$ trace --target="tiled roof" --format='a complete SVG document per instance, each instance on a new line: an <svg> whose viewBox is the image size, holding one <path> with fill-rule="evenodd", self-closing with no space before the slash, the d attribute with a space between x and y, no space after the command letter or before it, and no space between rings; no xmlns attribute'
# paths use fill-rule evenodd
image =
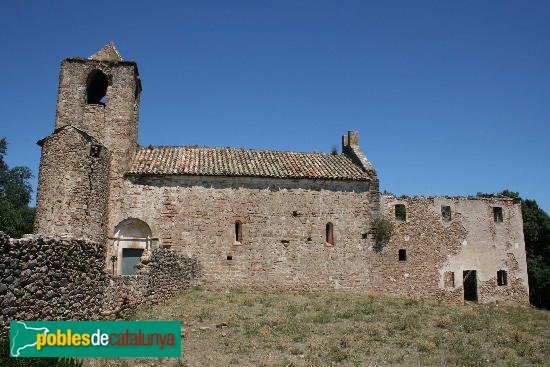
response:
<svg viewBox="0 0 550 367"><path fill-rule="evenodd" d="M230 148L219 148L188 146L178 147L146 147L138 148L128 174L147 175L189 175L222 176L272 177L281 178L310 178L348 180L370 180L369 175L346 155L334 155L322 153L308 153Z"/></svg>

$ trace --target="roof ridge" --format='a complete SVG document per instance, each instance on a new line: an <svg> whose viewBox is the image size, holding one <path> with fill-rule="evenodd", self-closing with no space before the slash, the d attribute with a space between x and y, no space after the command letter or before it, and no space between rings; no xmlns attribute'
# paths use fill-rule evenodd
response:
<svg viewBox="0 0 550 367"><path fill-rule="evenodd" d="M149 145L145 146L139 146L138 149L147 150L145 149L168 148L182 148L205 149L214 149L219 150L223 149L232 150L251 151L258 152L265 152L286 153L309 154L323 155L326 156L347 156L341 153L335 155L331 153L310 151L297 151L287 150L265 149L248 148L240 147L233 147L225 146L227 147L217 146L195 145L176 145L172 146L170 145L164 146L162 145L158 146Z"/></svg>

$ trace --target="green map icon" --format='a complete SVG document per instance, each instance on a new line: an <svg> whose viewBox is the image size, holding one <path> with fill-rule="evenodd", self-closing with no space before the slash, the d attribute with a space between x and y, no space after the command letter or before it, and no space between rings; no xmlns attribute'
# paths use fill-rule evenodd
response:
<svg viewBox="0 0 550 367"><path fill-rule="evenodd" d="M37 339L36 334L47 334L50 330L45 327L38 327L37 325L29 326L30 322L16 321L10 321L10 355L13 357L18 357L27 349L36 350ZM37 322L33 322L34 325Z"/></svg>

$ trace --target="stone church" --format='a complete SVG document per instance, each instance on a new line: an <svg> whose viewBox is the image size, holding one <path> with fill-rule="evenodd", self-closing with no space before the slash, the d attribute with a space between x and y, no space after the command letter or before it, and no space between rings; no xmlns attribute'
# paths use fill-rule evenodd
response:
<svg viewBox="0 0 550 367"><path fill-rule="evenodd" d="M459 303L463 301L528 303L527 267L520 204L511 199L498 197L398 197L380 194L376 170L360 147L358 131L350 131L342 137L342 154L331 154L191 146L138 146L138 118L142 86L136 62L123 60L112 42L88 58L66 58L61 63L54 133L37 142L42 147L34 233L52 236L82 238L104 244L107 250L107 271L122 276L134 274L143 254L155 248L169 248L196 259L200 265L205 286L211 288L275 290L279 289L308 290L334 289L389 294ZM378 221L394 224L392 233L382 245L375 238L373 225Z"/></svg>

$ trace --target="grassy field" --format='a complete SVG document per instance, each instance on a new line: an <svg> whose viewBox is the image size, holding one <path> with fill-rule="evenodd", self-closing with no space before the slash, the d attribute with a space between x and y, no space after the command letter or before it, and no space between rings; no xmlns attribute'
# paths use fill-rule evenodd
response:
<svg viewBox="0 0 550 367"><path fill-rule="evenodd" d="M550 366L550 312L527 308L496 305L475 305L453 306L404 299L386 298L337 292L319 293L303 293L223 292L189 290L164 304L138 310L132 319L181 319L184 330L183 346L184 357L180 359L148 360L97 360L87 365L116 366L302 366Z"/></svg>

